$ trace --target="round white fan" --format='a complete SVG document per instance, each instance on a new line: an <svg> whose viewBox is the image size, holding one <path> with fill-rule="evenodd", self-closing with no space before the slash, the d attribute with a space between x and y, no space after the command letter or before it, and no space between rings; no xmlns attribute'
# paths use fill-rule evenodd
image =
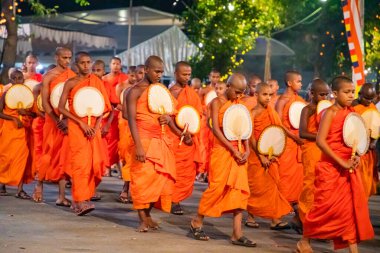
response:
<svg viewBox="0 0 380 253"><path fill-rule="evenodd" d="M266 127L261 134L257 143L257 148L260 154L264 155L268 155L268 157L270 160L272 156L278 157L284 152L286 144L286 134L282 127L274 125L273 125Z"/></svg>
<svg viewBox="0 0 380 253"><path fill-rule="evenodd" d="M290 105L289 112L289 119L291 124L293 128L298 129L299 129L300 119L301 114L302 110L306 105L304 102L299 101L295 101Z"/></svg>
<svg viewBox="0 0 380 253"><path fill-rule="evenodd" d="M343 136L344 142L347 146L352 148L352 155L358 154L359 156L363 155L367 152L369 145L369 136L363 119L358 113L351 112L346 116L343 127Z"/></svg>
<svg viewBox="0 0 380 253"><path fill-rule="evenodd" d="M252 131L252 122L249 111L244 105L240 104L234 104L229 107L224 114L223 121L223 130L224 134L228 140L233 141L238 141L240 151L242 150L241 145L241 140L246 140L250 138Z"/></svg>
<svg viewBox="0 0 380 253"><path fill-rule="evenodd" d="M205 105L208 105L213 99L217 97L217 94L215 90L212 90L210 91L206 94L204 99L205 103Z"/></svg>
<svg viewBox="0 0 380 253"><path fill-rule="evenodd" d="M50 102L53 109L58 109L59 101L63 91L64 86L64 82L59 82L52 90L50 96ZM67 101L65 107L68 111L69 109L68 102Z"/></svg>
<svg viewBox="0 0 380 253"><path fill-rule="evenodd" d="M24 81L24 85L25 85L31 89L33 92L33 90L36 85L40 83L40 82L37 81L33 79L27 79Z"/></svg>
<svg viewBox="0 0 380 253"><path fill-rule="evenodd" d="M371 110L366 110L361 116L363 119L370 134L370 137L374 139L378 139L380 136L380 112L375 109L369 109Z"/></svg>
<svg viewBox="0 0 380 253"><path fill-rule="evenodd" d="M37 98L37 109L38 107L39 111L44 112L44 109L42 105L42 97L40 93Z"/></svg>
<svg viewBox="0 0 380 253"><path fill-rule="evenodd" d="M88 117L88 125L91 125L91 116L98 117L102 115L104 111L105 107L105 102L102 93L97 89L93 87L83 87L78 90L74 96L73 101L73 108L76 114L80 117Z"/></svg>
<svg viewBox="0 0 380 253"><path fill-rule="evenodd" d="M328 108L332 105L332 102L328 100L322 100L318 103L317 108L317 114L321 113L324 110Z"/></svg>
<svg viewBox="0 0 380 253"><path fill-rule="evenodd" d="M11 109L30 109L33 105L34 101L34 97L32 91L26 86L22 84L15 84L10 87L7 92L5 98L5 104Z"/></svg>
<svg viewBox="0 0 380 253"><path fill-rule="evenodd" d="M187 126L187 131L191 133L191 134L195 134L199 132L200 130L200 116L197 110L193 107L189 105L184 105L186 106L181 107L176 117L176 122L178 126L182 129L185 129Z"/></svg>

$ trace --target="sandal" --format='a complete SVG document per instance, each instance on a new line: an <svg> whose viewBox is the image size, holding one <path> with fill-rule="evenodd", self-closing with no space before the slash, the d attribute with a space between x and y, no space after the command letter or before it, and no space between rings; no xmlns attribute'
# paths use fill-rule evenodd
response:
<svg viewBox="0 0 380 253"><path fill-rule="evenodd" d="M69 207L71 207L71 201L67 199L62 200L64 201L58 201L57 199L56 204L56 206Z"/></svg>
<svg viewBox="0 0 380 253"><path fill-rule="evenodd" d="M184 213L183 209L181 208L180 204L176 204L172 205L171 209L171 213L175 215L183 215Z"/></svg>
<svg viewBox="0 0 380 253"><path fill-rule="evenodd" d="M253 242L244 236L241 237L237 240L231 240L231 242L233 245L237 245L247 247L255 247L257 246L255 242Z"/></svg>
<svg viewBox="0 0 380 253"><path fill-rule="evenodd" d="M118 198L118 201L124 204L128 204L130 201L129 202L129 197L128 196L124 196L120 194Z"/></svg>
<svg viewBox="0 0 380 253"><path fill-rule="evenodd" d="M78 216L83 216L92 211L96 208L95 207L93 204L85 203L83 203L80 207L75 210L75 212L77 215Z"/></svg>
<svg viewBox="0 0 380 253"><path fill-rule="evenodd" d="M190 231L192 234L194 238L194 239L204 241L208 241L209 239L209 238L202 229L202 227L194 228L191 224L190 227Z"/></svg>
<svg viewBox="0 0 380 253"><path fill-rule="evenodd" d="M23 189L22 191L17 193L15 196L17 198L27 200L31 199L31 198Z"/></svg>
<svg viewBox="0 0 380 253"><path fill-rule="evenodd" d="M258 223L255 221L248 221L248 219L245 223L245 226L251 228L258 228L260 227L259 223Z"/></svg>
<svg viewBox="0 0 380 253"><path fill-rule="evenodd" d="M270 226L270 229L273 230L284 230L289 229L291 228L289 224L286 222L282 221L273 226Z"/></svg>
<svg viewBox="0 0 380 253"><path fill-rule="evenodd" d="M10 194L5 190L0 190L0 196L9 196Z"/></svg>
<svg viewBox="0 0 380 253"><path fill-rule="evenodd" d="M92 196L90 200L93 201L99 201L103 198L99 195L95 194L96 195Z"/></svg>

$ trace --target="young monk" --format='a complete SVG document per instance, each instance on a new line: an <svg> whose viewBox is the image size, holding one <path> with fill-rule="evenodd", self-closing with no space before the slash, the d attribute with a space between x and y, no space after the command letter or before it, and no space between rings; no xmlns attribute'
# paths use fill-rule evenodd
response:
<svg viewBox="0 0 380 253"><path fill-rule="evenodd" d="M334 241L334 249L339 249L349 247L350 253L358 253L357 243L363 240L367 240L374 237L374 232L369 217L368 205L361 181L361 177L359 173L356 169L360 160L358 156L351 157L352 149L344 144L343 139L343 124L347 115L353 111L351 104L354 98L355 88L351 80L346 77L341 76L333 79L332 84L332 91L336 98L335 104L326 110L320 123L316 141L318 146L322 151L322 157L315 167L315 184L314 201L310 210L306 215L303 225L303 238L297 244L297 248L298 252L312 252L310 245L309 238L327 239ZM353 169L355 169L353 173L348 172Z"/></svg>
<svg viewBox="0 0 380 253"><path fill-rule="evenodd" d="M131 176L131 184L130 188L133 199L133 207L137 209L140 221L138 232L148 232L149 229L158 229L158 224L153 221L150 213L154 203L164 211L170 212L172 199L171 199L176 175L175 168L175 160L171 145L167 135L168 128L163 134L161 125L174 124L170 116L157 114L150 112L148 108L148 91L149 85L159 82L164 71L164 65L162 60L157 56L149 56L145 63L145 76L143 80L131 88L127 96L127 104L128 120L131 133L134 143L132 147L130 170Z"/></svg>
<svg viewBox="0 0 380 253"><path fill-rule="evenodd" d="M311 100L309 104L302 109L301 115L299 132L299 136L305 140L305 143L301 146L302 150L303 178L303 187L299 199L299 216L302 222L303 221L306 213L310 210L314 200L315 165L321 158L321 151L316 143L316 139L319 123L317 112L317 104L322 100L326 100L330 94L330 90L327 84L322 79L313 79L310 91Z"/></svg>
<svg viewBox="0 0 380 253"><path fill-rule="evenodd" d="M254 74L249 78L248 85L247 94L243 99L244 103L250 111L256 106L257 102L257 98L255 95L256 86L260 83L261 83L261 78L258 76Z"/></svg>
<svg viewBox="0 0 380 253"><path fill-rule="evenodd" d="M279 187L280 191L285 198L291 203L296 214L295 218L293 220L293 225L296 230L300 228L301 226L298 216L297 202L302 189L303 177L303 168L301 158L301 152L300 148L304 141L299 136L298 129L295 129L290 123L289 109L292 103L296 101L305 101L296 93L302 88L302 78L300 73L296 71L286 71L284 80L286 85L286 90L279 98L276 104L276 110L283 124L284 129L287 135L286 146L285 150L279 159L280 168L279 169L280 178Z"/></svg>
<svg viewBox="0 0 380 253"><path fill-rule="evenodd" d="M359 170L361 173L364 189L366 196L370 197L372 195L376 194L377 190L377 184L379 181L377 168L376 145L377 139L371 138L370 147L366 154L361 157L360 161ZM357 113L362 114L368 110L378 110L373 102L376 97L376 93L375 88L371 83L366 83L362 85L360 90L358 99L354 100L353 104L354 108Z"/></svg>
<svg viewBox="0 0 380 253"><path fill-rule="evenodd" d="M195 135L191 135L190 133L182 133L182 131L178 129L177 131L173 131L171 137L173 141L173 151L175 155L176 167L176 180L172 197L172 206L171 213L177 215L183 215L183 210L179 203L192 195L195 177L196 177L196 165L202 163L199 145L199 134ZM183 106L189 105L196 109L201 117L202 113L202 106L200 98L197 94L188 84L190 80L192 70L190 64L184 61L176 62L174 75L175 77L175 83L169 90L178 103L176 108L178 112ZM179 146L180 140L182 135L184 135L184 140L183 145Z"/></svg>
<svg viewBox="0 0 380 253"><path fill-rule="evenodd" d="M53 108L50 102L50 96L54 87L60 83L76 75L69 67L72 56L72 53L70 49L63 47L58 47L55 53L56 67L45 74L43 78L41 91L42 103L45 113L45 121L43 129L43 139L41 163L37 175L38 180L35 189L33 196L33 200L36 202L42 202L43 198L43 180L58 182L59 193L55 204L59 206L71 207L71 202L65 197L65 187L66 183L65 172L69 158L66 156L68 152L67 148L67 120L61 117L59 111Z"/></svg>
<svg viewBox="0 0 380 253"><path fill-rule="evenodd" d="M105 173L106 176L110 176L110 169L114 164L119 170L119 160L118 149L119 133L118 124L119 110L115 110L120 102L120 100L116 93L116 86L127 81L128 77L122 70L121 59L117 57L112 57L110 63L110 73L104 76L103 77L104 84L108 94L109 94L109 99L114 109L108 118L103 120L102 133L103 138L107 141L108 151L109 164L107 165L107 169Z"/></svg>
<svg viewBox="0 0 380 253"><path fill-rule="evenodd" d="M199 94L199 90L201 89L202 83L200 79L198 78L194 78L192 79L191 80L190 88L191 86L192 90L193 88L195 92Z"/></svg>
<svg viewBox="0 0 380 253"><path fill-rule="evenodd" d="M265 128L271 125L281 126L281 120L270 104L272 97L273 91L268 83L259 83L256 87L257 104L252 111L253 131L251 138L251 150L248 162L248 181L250 189L250 195L247 210L249 215L245 224L247 227L258 228L259 224L255 221L254 216L271 219L271 224L270 229L277 230L290 229L289 223L281 221L281 217L289 213L292 209L287 200L282 195L279 190L279 173L278 169L279 165L277 158L273 157L269 160L267 156L260 154L257 147L257 143L261 134Z"/></svg>
<svg viewBox="0 0 380 253"><path fill-rule="evenodd" d="M37 80L35 81L41 82L42 80L42 76L41 74L36 72L36 68L38 64L38 60L37 56L33 55L34 54L29 54L25 59L25 63L24 63L26 71L22 74L24 74L24 78L25 80L30 79Z"/></svg>
<svg viewBox="0 0 380 253"><path fill-rule="evenodd" d="M99 79L102 79L106 72L105 71L105 65L104 61L100 60L97 60L93 63L92 68L92 74L96 75Z"/></svg>
<svg viewBox="0 0 380 253"><path fill-rule="evenodd" d="M4 120L0 129L0 182L2 195L7 195L5 185L14 186L18 186L17 192L15 197L22 199L28 199L32 198L23 190L23 184L33 181L33 178L31 169L32 165L31 157L30 128L32 117L37 116L31 110L21 109L11 109L6 105L5 100L7 93L6 91L0 98L0 118ZM24 84L23 72L16 70L11 73L10 80L11 84Z"/></svg>
<svg viewBox="0 0 380 253"><path fill-rule="evenodd" d="M270 85L270 86L273 92L273 95L271 99L270 104L272 108L275 108L275 106L279 97L278 93L279 87L278 81L274 79L271 79L266 82Z"/></svg>
<svg viewBox="0 0 380 253"><path fill-rule="evenodd" d="M73 107L73 100L76 93L83 87L94 87L102 94L105 102L105 107L104 112L111 111L111 105L108 99L108 95L101 80L91 73L91 66L92 62L89 54L85 52L78 52L74 60L78 70L78 76L69 79L65 84L59 104L59 110L64 116L68 118L68 133L70 165L70 170L65 172L71 176L72 184L73 210L79 216L85 215L96 207L88 201L94 196L96 186L97 186L101 180L103 167L105 162L105 156L100 131L100 127L102 116L96 117L92 116L90 125L89 126L87 116L81 117L77 115ZM70 110L67 110L65 106L68 101Z"/></svg>
<svg viewBox="0 0 380 253"><path fill-rule="evenodd" d="M227 140L222 131L221 126L225 111L232 105L238 103L242 103L240 99L243 95L247 85L246 79L243 75L235 73L227 80L227 90L225 96L216 98L211 102L211 113L213 125L214 141L214 146L212 150L210 167L209 182L209 186L203 194L199 204L198 214L191 222L191 232L196 240L209 240L209 238L202 229L203 221L205 216L214 217L219 217L223 214L228 213L233 213L233 232L231 238L231 244L238 245L249 247L256 247L255 243L243 236L241 225L242 219L242 211L246 209L249 196L249 190L247 174L247 161L249 154L249 145L247 140L243 141L244 149L243 154L238 150L236 142L231 142Z"/></svg>

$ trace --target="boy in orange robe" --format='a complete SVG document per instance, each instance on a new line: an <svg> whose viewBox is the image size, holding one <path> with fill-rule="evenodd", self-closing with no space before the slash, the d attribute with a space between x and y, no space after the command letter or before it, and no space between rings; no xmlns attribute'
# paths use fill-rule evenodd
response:
<svg viewBox="0 0 380 253"><path fill-rule="evenodd" d="M299 199L299 216L302 222L303 221L306 213L309 211L313 203L314 197L315 164L321 160L321 151L316 143L316 136L317 136L319 121L318 123L317 106L318 102L322 100L326 100L330 92L328 85L320 79L316 79L312 81L310 92L311 102L305 107L304 107L301 113L299 133L301 138L305 139L305 142L302 146L302 159L304 175L303 182L303 187Z"/></svg>
<svg viewBox="0 0 380 253"><path fill-rule="evenodd" d="M70 207L71 205L70 201L65 197L65 187L66 183L65 174L66 166L68 165L67 148L67 120L60 117L58 110L53 108L50 102L50 96L54 87L60 83L64 82L76 74L69 68L72 55L71 49L60 47L56 49L55 58L57 66L45 74L43 78L41 94L42 98L42 104L46 115L43 130L43 139L41 163L37 175L37 182L33 196L35 202L41 202L43 199L43 180L58 182L59 193L56 201L56 205L61 206Z"/></svg>
<svg viewBox="0 0 380 253"><path fill-rule="evenodd" d="M364 189L366 196L370 197L372 195L376 194L377 190L377 184L379 181L378 175L377 166L376 145L377 139L371 138L369 149L366 154L362 156L360 160L359 171L361 172ZM362 114L368 110L378 110L373 102L376 96L376 92L374 86L370 83L364 83L361 88L358 99L353 102L354 109L357 113Z"/></svg>
<svg viewBox="0 0 380 253"><path fill-rule="evenodd" d="M321 120L316 140L318 146L322 151L322 158L317 164L315 170L315 186L314 201L310 211L306 214L303 226L303 238L297 244L297 248L298 252L312 252L310 245L309 238L313 238L333 240L334 244L334 249L339 249L349 247L350 253L357 253L358 249L357 245L360 241L370 239L374 237L374 232L370 220L368 206L362 183L360 174L357 169L360 158L356 156L352 157L352 149L344 144L343 139L343 126L345 119L350 112L354 111L351 105L354 98L355 88L351 80L346 77L341 76L333 79L332 84L332 91L336 98L335 104L326 110ZM352 174L348 170L354 170Z"/></svg>
<svg viewBox="0 0 380 253"><path fill-rule="evenodd" d="M31 135L30 129L32 118L36 116L31 110L21 109L11 109L6 105L5 100L7 93L6 91L0 98L0 117L3 121L2 125L0 128L0 182L2 195L7 195L5 185L14 186L18 186L16 197L22 199L28 199L32 198L23 190L23 184L33 181L32 170L30 134ZM11 74L10 80L12 85L17 84L23 84L24 80L22 72L18 70L14 70Z"/></svg>
<svg viewBox="0 0 380 253"><path fill-rule="evenodd" d="M218 97L211 102L211 115L213 124L214 140L214 145L211 156L209 180L209 186L203 194L199 204L198 214L191 222L191 232L196 240L209 240L209 238L202 229L203 221L205 216L214 217L219 217L223 214L228 213L233 213L233 232L231 238L231 244L249 247L255 247L256 244L244 236L241 228L242 216L242 211L246 209L249 196L249 190L247 174L247 161L249 154L249 147L248 140L243 140L244 151L242 153L238 150L237 143L228 141L221 130L221 126L225 112L232 104L242 103L240 99L242 97L247 84L245 77L240 74L234 74L227 80L227 87L226 96L222 98Z"/></svg>
<svg viewBox="0 0 380 253"><path fill-rule="evenodd" d="M245 225L248 227L258 228L259 224L254 220L254 216L257 216L272 220L270 229L275 230L289 229L290 227L287 222L281 221L281 217L289 213L292 209L287 200L282 195L279 190L279 173L278 169L279 165L277 158L273 157L270 161L267 156L263 155L258 152L257 143L260 136L266 127L273 125L281 126L282 124L278 115L270 105L270 103L273 92L269 84L265 83L259 83L256 87L257 104L252 111L253 131L251 138L251 150L248 162L248 181L250 189L250 196L248 202L247 210L249 215Z"/></svg>
<svg viewBox="0 0 380 253"><path fill-rule="evenodd" d="M131 176L131 184L130 188L133 199L133 207L137 209L140 221L138 232L148 232L149 229L157 229L158 225L152 218L150 213L154 203L164 211L170 212L171 208L171 196L173 192L174 184L176 176L175 165L175 160L170 139L167 135L168 129L163 133L160 125L173 124L172 119L168 114L161 115L150 112L148 106L148 91L149 85L159 82L164 71L163 61L158 56L151 56L146 60L145 67L145 76L143 80L132 87L127 96L128 105L127 103L128 120L131 133L134 143L132 147L130 170Z"/></svg>
<svg viewBox="0 0 380 253"><path fill-rule="evenodd" d="M87 52L78 52L75 57L75 61L78 71L78 76L68 80L65 84L59 104L59 110L64 116L68 118L68 133L70 165L70 170L66 172L68 173L72 180L73 211L79 216L85 215L96 207L88 201L94 196L96 187L101 181L103 167L105 162L103 146L100 131L100 127L102 116L96 117L91 116L90 126L88 123L88 116L81 117L76 114L73 105L75 95L81 88L88 87L92 87L99 91L103 97L105 104L104 112L111 111L111 105L106 91L101 80L96 76L91 73L91 58ZM65 107L67 101L69 104L69 111Z"/></svg>
<svg viewBox="0 0 380 253"><path fill-rule="evenodd" d="M301 226L298 216L298 212L297 203L302 189L303 179L303 168L301 158L301 145L303 144L303 140L299 136L298 130L291 125L290 120L289 110L292 103L298 101L305 102L297 93L302 88L302 78L300 73L296 71L286 71L284 80L287 87L284 93L278 99L275 109L283 123L283 127L287 135L286 147L284 152L279 159L279 172L280 176L279 189L283 196L291 203L296 214L293 220L293 224L296 230L301 227Z"/></svg>
<svg viewBox="0 0 380 253"><path fill-rule="evenodd" d="M36 72L36 68L38 64L38 60L37 56L33 55L34 54L30 54L26 57L24 65L26 69L26 72L22 73L24 74L24 78L25 80L30 79L37 80L35 81L41 82L42 80L42 76L41 74Z"/></svg>
<svg viewBox="0 0 380 253"><path fill-rule="evenodd" d="M196 165L201 163L201 157L199 145L199 133L193 136L185 132L183 145L179 146L181 135L182 137L182 133L179 129L171 135L173 142L173 151L175 155L176 165L176 180L172 197L173 204L172 205L171 213L177 215L183 215L183 211L180 205L181 202L191 196L193 190L194 182L196 175ZM181 61L176 64L174 73L176 82L170 89L171 94L176 98L178 103L176 108L178 112L183 106L189 105L196 109L201 117L202 113L202 105L199 97L195 91L188 85L191 77L191 67L188 62Z"/></svg>
<svg viewBox="0 0 380 253"><path fill-rule="evenodd" d="M119 132L118 125L119 113L122 108L117 106L120 104L120 100L116 92L116 87L121 84L126 83L128 78L128 75L122 72L121 66L121 62L120 58L116 57L112 57L110 64L110 73L104 76L103 77L104 84L108 94L110 102L114 109L108 118L103 120L102 133L102 137L106 140L108 148L108 153L109 163L107 166L106 176L110 176L110 168L115 164L119 171L119 161L120 159L118 153Z"/></svg>
<svg viewBox="0 0 380 253"><path fill-rule="evenodd" d="M275 108L275 106L279 97L278 92L279 87L278 82L278 81L274 79L269 79L267 83L269 84L272 89L273 93L273 96L271 98L270 104L272 108Z"/></svg>

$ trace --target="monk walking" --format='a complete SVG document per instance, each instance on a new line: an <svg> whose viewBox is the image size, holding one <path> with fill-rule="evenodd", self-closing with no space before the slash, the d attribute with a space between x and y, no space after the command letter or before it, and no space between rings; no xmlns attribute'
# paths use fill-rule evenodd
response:
<svg viewBox="0 0 380 253"><path fill-rule="evenodd" d="M25 80L30 79L40 82L42 81L42 76L41 74L36 72L36 68L38 64L38 60L37 56L33 55L34 54L30 54L25 58L25 62L24 64L26 71L22 74L24 74L24 78Z"/></svg>

